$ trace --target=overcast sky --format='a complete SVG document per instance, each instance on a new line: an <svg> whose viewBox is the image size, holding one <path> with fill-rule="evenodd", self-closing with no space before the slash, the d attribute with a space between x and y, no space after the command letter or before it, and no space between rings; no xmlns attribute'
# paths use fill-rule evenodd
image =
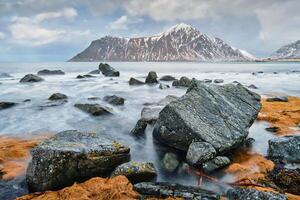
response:
<svg viewBox="0 0 300 200"><path fill-rule="evenodd" d="M91 41L106 35L130 37L150 35L161 32L169 27L182 22L192 25L208 35L222 38L226 42L235 47L246 50L258 57L268 56L282 45L293 42L300 39L300 0L104 0L0 0L0 61L65 61L81 51L88 46Z"/></svg>

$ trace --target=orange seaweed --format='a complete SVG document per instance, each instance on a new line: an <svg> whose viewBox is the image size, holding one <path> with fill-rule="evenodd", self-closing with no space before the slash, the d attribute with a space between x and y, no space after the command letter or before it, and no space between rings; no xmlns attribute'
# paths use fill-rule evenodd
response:
<svg viewBox="0 0 300 200"><path fill-rule="evenodd" d="M288 102L267 102L266 99L262 99L262 108L258 116L257 120L261 120L270 122L274 127L279 127L279 131L277 133L281 135L300 133L300 132L299 128L295 128L299 125L300 121L300 98L291 96L289 97L288 98Z"/></svg>

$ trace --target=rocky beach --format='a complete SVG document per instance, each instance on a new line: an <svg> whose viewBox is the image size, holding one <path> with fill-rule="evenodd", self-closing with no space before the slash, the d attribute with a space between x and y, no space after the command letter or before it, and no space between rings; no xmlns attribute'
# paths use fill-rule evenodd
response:
<svg viewBox="0 0 300 200"><path fill-rule="evenodd" d="M13 69L0 65L0 86L0 199L40 200L49 199L69 200L74 199L231 199L300 199L300 93L299 86L300 80L299 65L295 63L271 63L267 64L251 63L221 63L217 64L207 63L70 63L59 63L62 67L53 67L48 63L37 63L25 68L20 66Z"/></svg>

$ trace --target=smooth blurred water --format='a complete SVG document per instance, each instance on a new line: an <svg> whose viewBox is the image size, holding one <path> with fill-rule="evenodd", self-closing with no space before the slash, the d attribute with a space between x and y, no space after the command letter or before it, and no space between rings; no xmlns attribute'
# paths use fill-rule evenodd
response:
<svg viewBox="0 0 300 200"><path fill-rule="evenodd" d="M74 78L80 74L86 74L90 71L97 69L99 63L70 63L63 62L59 63L0 63L0 72L10 73L14 78L0 78L0 101L11 101L19 103L15 107L0 111L0 134L11 134L23 137L30 137L34 134L38 134L51 132L55 133L60 131L72 129L97 132L110 136L131 147L132 160L142 161L152 161L159 169L158 180L171 181L191 185L195 185L197 181L195 176L185 174L176 176L164 172L160 167L163 149L158 145L153 144L151 126L147 128L145 137L139 138L134 137L129 133L139 118L144 103L151 103L156 102L168 95L182 96L186 89L170 87L170 89L160 90L157 85L129 86L128 81L130 77L135 77L143 81L150 70L156 71L159 77L168 74L179 78L183 76L200 79L224 79L226 84L237 81L246 86L253 84L259 88L254 91L262 95L271 94L286 94L300 97L300 63L165 63L115 62L109 63L121 72L121 77L111 78L98 75L94 78L80 79ZM268 123L255 123L250 130L250 135L255 138L254 150L265 155L268 139L274 137L264 130ZM114 115L94 117L81 111L74 107L74 103L89 103L96 103L113 108ZM35 73L43 69L60 69L66 72L66 75L58 76L44 76L45 81L37 83L21 84L18 80L28 73ZM67 102L59 106L47 107L50 103L47 98L54 92L64 93L69 97ZM101 99L107 95L117 95L126 98L125 106L111 106ZM88 101L88 97L100 97L100 100ZM255 75L251 74L258 71L265 72ZM22 102L26 99L31 99L31 102ZM171 81L163 83L171 85Z"/></svg>

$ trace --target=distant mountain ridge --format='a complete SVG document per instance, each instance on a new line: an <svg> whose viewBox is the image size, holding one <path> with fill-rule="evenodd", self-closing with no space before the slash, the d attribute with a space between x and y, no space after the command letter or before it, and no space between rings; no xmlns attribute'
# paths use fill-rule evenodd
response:
<svg viewBox="0 0 300 200"><path fill-rule="evenodd" d="M172 27L168 30L162 33L153 36L133 38L126 38L107 36L93 41L86 49L69 60L74 62L79 61L241 61L254 60L255 58L250 54L242 50L237 49L224 42L222 39L210 37L202 33L194 27L182 23Z"/></svg>
<svg viewBox="0 0 300 200"><path fill-rule="evenodd" d="M296 42L286 45L283 46L274 53L271 56L272 59L300 59L300 40L296 41Z"/></svg>

